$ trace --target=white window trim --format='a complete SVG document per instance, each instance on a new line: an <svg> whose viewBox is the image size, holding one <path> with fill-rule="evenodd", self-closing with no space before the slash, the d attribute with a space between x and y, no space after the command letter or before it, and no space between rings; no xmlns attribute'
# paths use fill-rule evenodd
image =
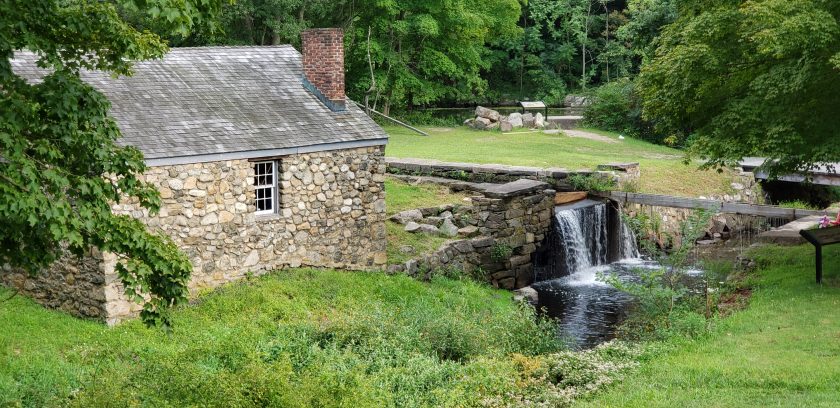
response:
<svg viewBox="0 0 840 408"><path fill-rule="evenodd" d="M258 189L271 189L271 208L266 210L259 210L255 211L255 215L266 215L275 214L278 206L277 187L278 182L277 177L277 161L271 160L267 161L253 162L254 167L260 164L271 164L272 172L272 185L257 185L256 182L258 176L255 171L254 178L254 185L255 191ZM255 197L254 208L256 208L256 192Z"/></svg>

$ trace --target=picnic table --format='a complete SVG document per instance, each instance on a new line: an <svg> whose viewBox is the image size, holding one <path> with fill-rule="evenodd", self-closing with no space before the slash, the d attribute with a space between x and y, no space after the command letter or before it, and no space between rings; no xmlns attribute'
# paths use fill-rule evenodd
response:
<svg viewBox="0 0 840 408"><path fill-rule="evenodd" d="M804 229L800 231L800 235L813 245L815 248L816 272L816 282L821 284L822 278L822 247L825 246L840 243L840 226L836 226L832 227L815 229Z"/></svg>

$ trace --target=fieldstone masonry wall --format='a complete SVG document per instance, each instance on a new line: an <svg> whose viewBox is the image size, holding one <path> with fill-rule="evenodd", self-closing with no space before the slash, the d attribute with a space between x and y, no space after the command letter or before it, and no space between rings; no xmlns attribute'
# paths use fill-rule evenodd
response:
<svg viewBox="0 0 840 408"><path fill-rule="evenodd" d="M442 177L477 183L505 183L521 179L526 179L540 181L547 183L554 189L558 191L574 191L573 187L569 181L569 177L574 175L593 176L598 176L612 179L618 183L631 183L638 184L640 173L638 163L614 163L600 166L596 171L584 170L569 170L562 168L543 168L520 166L511 166L495 164L483 164L452 162L444 162L428 159L402 158L395 158L387 157L388 173L402 175Z"/></svg>
<svg viewBox="0 0 840 408"><path fill-rule="evenodd" d="M153 167L144 174L145 180L158 187L162 198L161 212L153 218L135 202L121 203L114 206L115 212L129 214L140 219L152 230L161 231L172 238L188 256L194 268L189 287L192 292L239 279L250 273L260 274L278 268L306 266L357 269L381 269L386 264L385 207L383 146L293 155L279 158L278 185L279 207L276 214L256 215L254 206L253 163L247 160L238 160L193 164ZM124 298L122 286L114 270L116 257L106 253L100 261L83 260L84 269L65 262L57 263L54 271L43 274L35 281L20 278L19 274L3 274L3 282L12 281L12 286L31 287L34 298L50 306L58 306L74 314L92 317L112 323L138 313L140 306ZM68 268L79 271L71 273L78 284L66 286ZM56 295L61 289L69 289L70 294ZM92 290L98 294L88 296Z"/></svg>
<svg viewBox="0 0 840 408"><path fill-rule="evenodd" d="M391 273L403 272L413 276L431 273L436 270L457 269L473 274L480 271L488 281L500 288L513 289L528 286L533 278L532 258L551 227L555 191L546 183L522 179L517 181L501 185L489 186L482 191L483 195L472 197L473 211L477 218L480 237L449 242L437 251L406 263L388 267ZM511 251L500 258L499 252Z"/></svg>
<svg viewBox="0 0 840 408"><path fill-rule="evenodd" d="M49 269L44 271L33 277L24 271L7 267L0 269L0 284L14 289L45 306L63 311L78 316L100 320L106 320L105 304L105 280L104 267L101 254L94 250L82 257L66 254Z"/></svg>

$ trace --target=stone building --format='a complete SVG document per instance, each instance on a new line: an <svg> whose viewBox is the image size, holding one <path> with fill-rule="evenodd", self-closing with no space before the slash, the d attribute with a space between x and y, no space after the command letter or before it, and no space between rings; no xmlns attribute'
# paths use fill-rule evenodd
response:
<svg viewBox="0 0 840 408"><path fill-rule="evenodd" d="M343 37L338 29L317 29L303 33L303 56L290 46L175 48L162 60L137 63L134 76L115 79L100 72L83 72L83 79L106 95L123 136L121 143L138 147L144 154L149 168L144 179L158 187L162 200L161 212L153 217L132 202L114 204L114 210L141 218L151 230L162 231L174 239L191 260L194 268L190 290L216 286L246 276L285 267L307 266L358 269L381 269L386 263L384 176L386 171L383 154L388 135L344 96ZM34 279L11 269L0 272L0 280L46 305L113 324L138 312L140 306L125 299L114 269L114 255L93 253L84 260L67 257ZM20 52L12 62L14 70L34 82L43 74L35 65L36 55Z"/></svg>

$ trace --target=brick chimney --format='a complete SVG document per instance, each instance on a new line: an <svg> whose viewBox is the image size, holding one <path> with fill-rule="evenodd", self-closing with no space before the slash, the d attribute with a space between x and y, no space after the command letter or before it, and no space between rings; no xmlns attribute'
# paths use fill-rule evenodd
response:
<svg viewBox="0 0 840 408"><path fill-rule="evenodd" d="M340 28L307 29L301 33L304 76L303 85L312 92L333 111L343 111L345 106L344 58L343 32Z"/></svg>

